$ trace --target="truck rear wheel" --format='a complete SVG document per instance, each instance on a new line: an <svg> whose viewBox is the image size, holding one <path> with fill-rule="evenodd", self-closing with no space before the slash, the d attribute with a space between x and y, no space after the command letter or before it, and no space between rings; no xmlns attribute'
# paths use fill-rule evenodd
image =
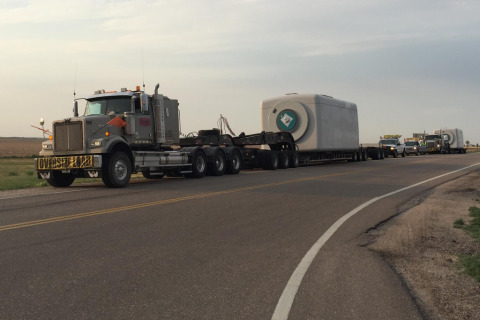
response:
<svg viewBox="0 0 480 320"><path fill-rule="evenodd" d="M287 169L289 166L289 156L287 152L288 151L282 151L278 153L279 157L279 168L282 169Z"/></svg>
<svg viewBox="0 0 480 320"><path fill-rule="evenodd" d="M201 178L205 176L206 174L207 162L205 153L202 151L197 149L193 154L192 159L192 172L187 174L186 173L186 177L193 178Z"/></svg>
<svg viewBox="0 0 480 320"><path fill-rule="evenodd" d="M74 181L76 177L72 174L68 173L64 173L57 171L52 171L49 179L47 179L47 183L52 186L55 187L67 187L71 185Z"/></svg>
<svg viewBox="0 0 480 320"><path fill-rule="evenodd" d="M220 176L224 174L226 169L226 163L225 154L219 149L217 149L214 154L214 158L212 162L208 164L208 173L214 176Z"/></svg>
<svg viewBox="0 0 480 320"><path fill-rule="evenodd" d="M120 188L125 187L128 183L130 179L132 170L131 162L128 156L123 152L117 152L107 158L106 165L102 171L102 179L104 183L107 187L116 188Z"/></svg>
<svg viewBox="0 0 480 320"><path fill-rule="evenodd" d="M237 174L241 171L242 163L242 157L241 153L237 150L233 151L231 158L227 163L226 172L229 174Z"/></svg>

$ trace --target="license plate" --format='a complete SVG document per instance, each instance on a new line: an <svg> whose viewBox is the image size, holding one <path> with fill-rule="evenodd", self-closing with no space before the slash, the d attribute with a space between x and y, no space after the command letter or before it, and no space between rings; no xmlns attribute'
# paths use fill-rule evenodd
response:
<svg viewBox="0 0 480 320"><path fill-rule="evenodd" d="M82 155L80 156L53 157L37 158L37 170L60 170L75 169L94 168L94 155Z"/></svg>

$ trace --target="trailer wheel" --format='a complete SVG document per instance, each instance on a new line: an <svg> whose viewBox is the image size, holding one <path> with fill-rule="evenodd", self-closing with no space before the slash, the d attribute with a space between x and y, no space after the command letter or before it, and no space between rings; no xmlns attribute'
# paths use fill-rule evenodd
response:
<svg viewBox="0 0 480 320"><path fill-rule="evenodd" d="M362 150L360 151L361 153L361 160L363 161L367 161L368 159L368 155L366 150Z"/></svg>
<svg viewBox="0 0 480 320"><path fill-rule="evenodd" d="M232 154L231 160L227 161L226 172L229 174L237 174L241 171L242 163L242 156L238 150L234 150Z"/></svg>
<svg viewBox="0 0 480 320"><path fill-rule="evenodd" d="M297 152L295 151L288 151L289 159L289 166L292 168L297 168L299 165L299 156Z"/></svg>
<svg viewBox="0 0 480 320"><path fill-rule="evenodd" d="M216 149L214 155L214 161L208 164L208 173L214 176L220 176L224 174L225 172L226 167L226 163L225 154L220 149Z"/></svg>
<svg viewBox="0 0 480 320"><path fill-rule="evenodd" d="M265 153L263 155L263 169L266 170L274 170L278 169L279 163L278 151L265 151Z"/></svg>
<svg viewBox="0 0 480 320"><path fill-rule="evenodd" d="M116 188L121 188L126 186L130 180L132 168L131 167L131 163L129 157L123 152L119 151L108 157L104 167L102 169L102 179L104 183L107 187Z"/></svg>
<svg viewBox="0 0 480 320"><path fill-rule="evenodd" d="M289 156L287 152L288 151L282 151L278 153L279 159L279 166L277 166L281 169L287 169L289 166Z"/></svg>
<svg viewBox="0 0 480 320"><path fill-rule="evenodd" d="M193 178L201 178L205 176L206 172L207 162L205 154L203 151L197 149L194 153L192 157L192 172L185 175L186 177Z"/></svg>
<svg viewBox="0 0 480 320"><path fill-rule="evenodd" d="M71 185L74 181L76 177L72 174L68 173L63 173L58 171L54 171L52 172L51 173L50 178L46 180L48 184L54 187L67 187Z"/></svg>

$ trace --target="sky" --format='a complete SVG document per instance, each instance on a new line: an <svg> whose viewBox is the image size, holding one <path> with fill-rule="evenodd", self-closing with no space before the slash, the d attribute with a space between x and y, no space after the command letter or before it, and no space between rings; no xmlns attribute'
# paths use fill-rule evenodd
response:
<svg viewBox="0 0 480 320"><path fill-rule="evenodd" d="M156 83L160 84L160 93L179 100L181 113L181 131L185 133L216 127L220 115L226 117L235 134L261 132L260 104L262 100L294 92L324 94L358 104L360 143L375 143L384 134L398 134L409 137L418 132L429 132L443 128L461 128L465 139L475 144L480 142L480 1L472 0L217 0L206 1L162 0L0 0L0 108L1 112L0 137L42 137L42 132L30 126L39 126L40 117L45 119L45 128L50 130L52 121L72 117L74 90L77 98L86 97L98 89L115 90L125 87L132 89L145 82L146 92L152 94Z"/></svg>

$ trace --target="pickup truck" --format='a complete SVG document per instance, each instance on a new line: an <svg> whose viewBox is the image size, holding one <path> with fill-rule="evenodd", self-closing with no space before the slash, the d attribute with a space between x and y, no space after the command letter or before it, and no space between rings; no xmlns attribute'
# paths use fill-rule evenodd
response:
<svg viewBox="0 0 480 320"><path fill-rule="evenodd" d="M405 158L406 154L405 144L400 142L399 138L383 138L385 139L380 139L379 143L379 147L383 148L384 149L384 153L387 158L389 154L395 158L397 158L400 153Z"/></svg>
<svg viewBox="0 0 480 320"><path fill-rule="evenodd" d="M418 141L412 141L406 141L405 144L405 150L407 155L415 154L416 155L424 154L428 151L427 150L426 146L422 146Z"/></svg>

